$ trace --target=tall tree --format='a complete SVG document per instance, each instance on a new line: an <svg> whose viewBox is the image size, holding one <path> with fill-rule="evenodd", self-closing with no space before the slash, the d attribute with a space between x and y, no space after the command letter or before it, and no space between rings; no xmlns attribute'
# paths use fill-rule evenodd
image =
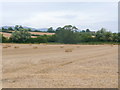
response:
<svg viewBox="0 0 120 90"><path fill-rule="evenodd" d="M113 34L110 32L106 32L105 35L105 41L113 41Z"/></svg>
<svg viewBox="0 0 120 90"><path fill-rule="evenodd" d="M2 30L5 30L4 26L3 28L2 26Z"/></svg>
<svg viewBox="0 0 120 90"><path fill-rule="evenodd" d="M50 28L48 28L47 32L53 33L54 32L55 32L51 26Z"/></svg>
<svg viewBox="0 0 120 90"><path fill-rule="evenodd" d="M77 30L71 25L67 25L62 28L58 28L60 29L56 31L56 33L57 41L61 43L77 43L76 38L76 36L74 30Z"/></svg>
<svg viewBox="0 0 120 90"><path fill-rule="evenodd" d="M105 33L107 32L105 28L101 28L103 29L97 31L96 33L96 37L97 41L105 41L106 40L105 37Z"/></svg>
<svg viewBox="0 0 120 90"><path fill-rule="evenodd" d="M19 29L23 29L23 28L20 24Z"/></svg>
<svg viewBox="0 0 120 90"><path fill-rule="evenodd" d="M11 27L9 27L8 30L13 30L13 28Z"/></svg>
<svg viewBox="0 0 120 90"><path fill-rule="evenodd" d="M88 29L86 29L86 32L90 32L90 30Z"/></svg>
<svg viewBox="0 0 120 90"><path fill-rule="evenodd" d="M19 25L16 25L14 29L17 30L19 30Z"/></svg>

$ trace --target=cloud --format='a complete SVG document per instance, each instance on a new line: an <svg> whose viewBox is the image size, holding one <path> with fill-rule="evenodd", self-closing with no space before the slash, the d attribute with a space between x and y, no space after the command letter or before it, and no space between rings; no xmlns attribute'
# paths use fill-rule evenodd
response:
<svg viewBox="0 0 120 90"><path fill-rule="evenodd" d="M2 18L3 20L1 25L14 25L18 24L26 26L28 26L36 28L47 28L53 26L51 27L57 28L57 27L66 25L70 24L76 26L80 29L89 28L94 29L98 29L98 27L104 27L109 29L112 30L117 27L116 23L114 24L111 22L117 22L118 18L117 17L118 14L117 9L117 3L8 3L4 3L2 13Z"/></svg>
<svg viewBox="0 0 120 90"><path fill-rule="evenodd" d="M60 11L58 12L44 12L38 13L34 15L33 15L30 17L25 19L22 24L25 25L27 25L39 28L42 27L49 27L51 26L56 27L68 24L77 25L85 25L83 26L88 25L86 26L93 24L104 22L114 21L113 20L117 18L111 16L105 17L103 16L106 14L101 14L96 12L92 13L94 12L88 14L87 12L80 12L66 11L62 12Z"/></svg>

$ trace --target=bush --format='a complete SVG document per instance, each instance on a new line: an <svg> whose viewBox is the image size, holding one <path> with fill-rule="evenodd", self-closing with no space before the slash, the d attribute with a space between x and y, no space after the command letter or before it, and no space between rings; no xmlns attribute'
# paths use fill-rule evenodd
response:
<svg viewBox="0 0 120 90"><path fill-rule="evenodd" d="M36 38L32 38L28 41L31 43L47 43L47 38L43 36L39 36Z"/></svg>
<svg viewBox="0 0 120 90"><path fill-rule="evenodd" d="M0 34L0 43L4 43L8 42L8 38L4 37L3 34Z"/></svg>
<svg viewBox="0 0 120 90"><path fill-rule="evenodd" d="M23 29L18 29L20 30L15 30L17 31L13 32L10 38L10 41L18 43L24 43L28 41L31 37L31 34L27 31L29 30Z"/></svg>
<svg viewBox="0 0 120 90"><path fill-rule="evenodd" d="M57 35L51 35L53 36L50 35L48 36L47 37L47 41L50 42L56 42L57 41L56 36Z"/></svg>

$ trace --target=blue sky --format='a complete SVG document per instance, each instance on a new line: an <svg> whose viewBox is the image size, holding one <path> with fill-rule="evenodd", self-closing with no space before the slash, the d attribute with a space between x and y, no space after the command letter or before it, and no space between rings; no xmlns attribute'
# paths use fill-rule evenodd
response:
<svg viewBox="0 0 120 90"><path fill-rule="evenodd" d="M74 25L80 29L80 30L89 28L90 29L95 31L101 29L102 27L113 32L117 32L118 30L118 12L117 8L118 8L117 4L119 3L115 2L5 2L3 3L2 4L2 22L1 26L6 26L20 25L27 26L35 28L47 28L52 27L56 28L60 26L68 25L69 24Z"/></svg>

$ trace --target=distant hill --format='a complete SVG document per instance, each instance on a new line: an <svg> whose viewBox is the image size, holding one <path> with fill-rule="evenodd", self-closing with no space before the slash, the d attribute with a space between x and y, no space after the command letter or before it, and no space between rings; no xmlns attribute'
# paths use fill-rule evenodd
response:
<svg viewBox="0 0 120 90"><path fill-rule="evenodd" d="M47 31L49 29L47 28L42 28L36 29L38 28L33 28L25 26L23 26L23 28L28 29L30 28L32 31L38 30L39 31ZM15 26L3 26L1 27L0 28L1 30L2 28L2 27L6 29L9 29L7 28L12 27L13 30Z"/></svg>
<svg viewBox="0 0 120 90"><path fill-rule="evenodd" d="M12 27L13 30L14 28L14 26L4 26L0 27L1 30L2 28L2 27L6 29L9 29L7 28Z"/></svg>
<svg viewBox="0 0 120 90"><path fill-rule="evenodd" d="M49 29L47 28L40 28L36 30L43 31L47 31Z"/></svg>

